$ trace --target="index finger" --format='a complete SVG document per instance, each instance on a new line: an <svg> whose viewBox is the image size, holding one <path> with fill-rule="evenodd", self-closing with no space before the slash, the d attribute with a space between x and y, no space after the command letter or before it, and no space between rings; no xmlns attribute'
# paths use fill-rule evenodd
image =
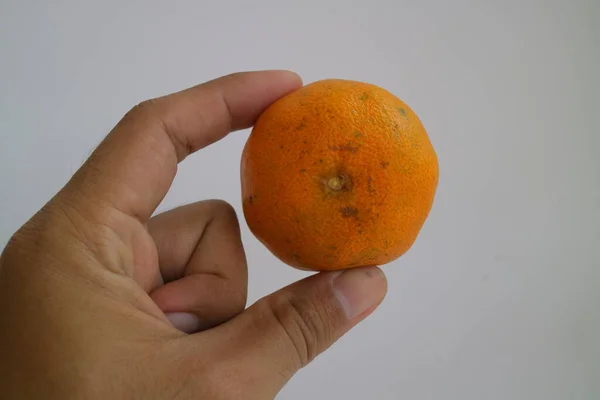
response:
<svg viewBox="0 0 600 400"><path fill-rule="evenodd" d="M286 71L261 71L231 74L167 96L142 102L125 115L74 176L68 186L80 189L85 186L85 196L100 204L107 204L144 222L149 218L165 196L175 176L178 163L192 153L221 139L230 132L250 127L265 108L280 97L298 88L302 84L298 74Z"/></svg>

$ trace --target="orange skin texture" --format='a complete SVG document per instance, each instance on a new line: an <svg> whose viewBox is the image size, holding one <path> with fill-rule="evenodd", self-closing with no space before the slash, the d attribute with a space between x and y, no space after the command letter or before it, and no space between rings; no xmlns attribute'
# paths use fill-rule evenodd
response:
<svg viewBox="0 0 600 400"><path fill-rule="evenodd" d="M348 80L328 79L309 84L275 102L258 118L243 150L241 165L242 202L245 220L254 236L283 262L295 268L318 271L335 270L386 264L400 257L413 245L432 207L438 182L438 159L422 123L410 107L391 93L375 85Z"/></svg>

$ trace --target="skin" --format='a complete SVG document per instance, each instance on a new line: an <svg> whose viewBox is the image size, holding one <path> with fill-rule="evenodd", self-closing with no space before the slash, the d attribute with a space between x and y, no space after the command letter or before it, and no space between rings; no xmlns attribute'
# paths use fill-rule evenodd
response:
<svg viewBox="0 0 600 400"><path fill-rule="evenodd" d="M378 267L315 274L271 294L246 309L247 269L237 218L232 207L221 200L208 200L184 206L153 217L154 211L167 192L175 176L178 162L236 130L249 127L269 104L302 85L299 76L282 70L232 74L168 96L143 102L127 113L69 182L11 238L0 258L0 398L10 399L273 399L291 377L375 309L386 293L386 279Z"/></svg>
<svg viewBox="0 0 600 400"><path fill-rule="evenodd" d="M414 243L431 210L438 182L438 159L422 123L410 107L391 93L372 84L338 79L328 79L312 83L281 98L261 114L245 146L242 159L242 190L244 214L251 230L271 252L287 264L301 269L318 270L337 270L389 263L404 254Z"/></svg>

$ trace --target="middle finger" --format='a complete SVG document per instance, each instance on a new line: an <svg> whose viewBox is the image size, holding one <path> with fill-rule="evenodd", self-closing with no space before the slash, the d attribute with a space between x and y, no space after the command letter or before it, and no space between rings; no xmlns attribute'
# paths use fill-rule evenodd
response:
<svg viewBox="0 0 600 400"><path fill-rule="evenodd" d="M228 320L244 310L247 298L247 266L245 253L242 245L238 219L234 210L229 204L219 200L207 200L180 207L155 216L148 223L148 229L157 246L161 273L166 284L155 289L150 295L156 303L178 328L189 333L210 328Z"/></svg>

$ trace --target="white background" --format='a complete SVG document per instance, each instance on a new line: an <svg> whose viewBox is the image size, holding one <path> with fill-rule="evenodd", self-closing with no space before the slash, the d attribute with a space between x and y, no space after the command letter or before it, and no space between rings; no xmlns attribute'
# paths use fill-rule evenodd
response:
<svg viewBox="0 0 600 400"><path fill-rule="evenodd" d="M597 0L557 1L394 0L353 2L340 0L301 1L51 1L1 0L0 11L0 245L64 183L123 114L141 100L175 91L233 71L279 68L296 70L307 82L332 77L366 81L385 87L407 102L420 115L440 158L440 183L434 208L415 246L401 259L384 267L389 280L389 294L379 310L297 375L280 394L281 400L322 399L567 400L600 399L600 158L600 4ZM226 199L240 212L239 156L249 131L236 133L185 161L162 209L210 197ZM250 302L305 275L281 264L256 241L241 220L250 266Z"/></svg>

